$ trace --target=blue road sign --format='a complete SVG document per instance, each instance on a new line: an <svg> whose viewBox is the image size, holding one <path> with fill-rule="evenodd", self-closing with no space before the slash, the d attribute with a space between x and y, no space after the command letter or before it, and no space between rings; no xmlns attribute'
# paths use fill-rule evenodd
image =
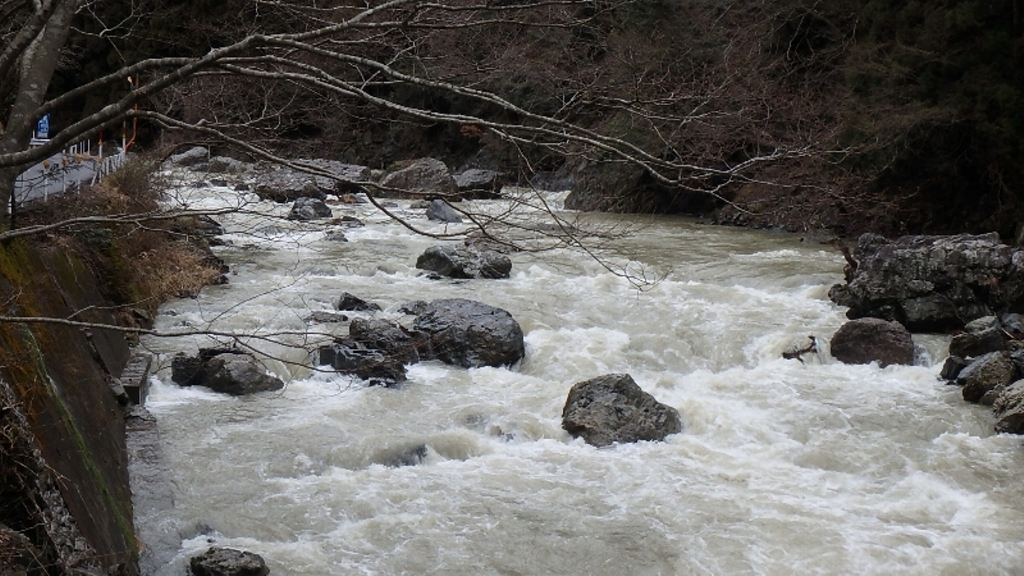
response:
<svg viewBox="0 0 1024 576"><path fill-rule="evenodd" d="M37 138L43 139L48 138L49 126L49 121L50 117L49 114L45 114L38 122L37 127Z"/></svg>

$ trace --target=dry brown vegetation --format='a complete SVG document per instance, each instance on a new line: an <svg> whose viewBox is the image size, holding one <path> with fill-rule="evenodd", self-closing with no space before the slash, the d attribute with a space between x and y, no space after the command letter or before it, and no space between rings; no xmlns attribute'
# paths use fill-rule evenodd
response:
<svg viewBox="0 0 1024 576"><path fill-rule="evenodd" d="M129 223L79 224L47 232L34 239L44 251L73 251L88 262L107 283L102 287L108 299L126 311L137 309L143 317L152 316L159 304L171 298L194 295L204 286L213 283L221 274L221 263L212 255L203 239L190 233L195 216L184 216L171 220L145 220L145 214L161 214L160 198L165 185L156 176L156 159L142 157L132 161L103 181L76 194L38 204L22 214L19 222L23 225L57 222L86 216L110 216L137 215L139 219ZM116 316L129 325L138 314L122 313Z"/></svg>

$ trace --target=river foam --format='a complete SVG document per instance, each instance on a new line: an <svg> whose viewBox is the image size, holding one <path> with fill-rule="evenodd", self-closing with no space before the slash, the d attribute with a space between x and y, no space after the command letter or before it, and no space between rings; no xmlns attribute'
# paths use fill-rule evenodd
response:
<svg viewBox="0 0 1024 576"><path fill-rule="evenodd" d="M159 529L179 534L181 543L156 573L179 575L188 556L212 543L258 551L277 575L372 574L1013 574L1024 562L1024 492L1018 479L1024 460L1017 438L991 435L991 416L936 379L944 337L925 337L920 366L844 366L827 356L827 339L845 319L825 294L841 277L842 257L789 235L702 226L679 218L639 218L628 221L635 234L610 243L600 252L614 268L635 261L660 282L643 290L587 257L568 250L513 254L513 277L498 281L431 281L419 275L414 258L433 242L372 214L367 207L338 207L370 223L348 232L349 243L328 242L308 225L251 243L243 231L263 227L253 215L227 220L236 246L221 253L236 272L231 284L164 307L157 323L164 328L183 323L241 332L301 329L310 309L327 310L343 290L382 304L384 317L399 319L398 307L408 300L463 296L506 308L526 332L526 359L512 369L459 369L432 362L409 366L409 380L398 389L369 388L348 377L272 364L289 382L283 392L236 398L175 386L164 369L155 376L149 408L157 416L175 487L173 512L138 519L143 531ZM661 442L594 448L560 430L561 409L571 383L607 372L629 372L644 389L681 412L686 430ZM163 357L204 344L201 340L147 341ZM803 346L819 337L823 352L785 361L780 353ZM304 362L304 352L252 342L286 361ZM443 230L402 204L398 207L428 230ZM613 217L587 216L598 224L615 224Z"/></svg>

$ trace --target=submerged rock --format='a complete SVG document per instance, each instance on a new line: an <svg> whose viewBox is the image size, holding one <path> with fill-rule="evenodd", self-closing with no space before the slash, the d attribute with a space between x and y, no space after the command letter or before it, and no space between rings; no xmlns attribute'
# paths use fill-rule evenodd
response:
<svg viewBox="0 0 1024 576"><path fill-rule="evenodd" d="M436 358L446 363L469 368L487 366L505 366L514 364L524 357L525 351L524 337L521 327L507 311L478 302L464 299L445 299L432 301L414 322L413 328L429 337L425 347L421 349L421 355L428 358Z"/></svg>
<svg viewBox="0 0 1024 576"><path fill-rule="evenodd" d="M227 548L211 547L201 554L190 558L189 567L193 576L267 576L269 571L262 557L254 553Z"/></svg>
<svg viewBox="0 0 1024 576"><path fill-rule="evenodd" d="M562 414L562 427L574 437L581 437L589 444L600 447L616 443L663 440L668 435L681 432L683 427L681 418L677 410L659 402L651 395L643 391L628 374L611 374L576 383L570 390Z"/></svg>
<svg viewBox="0 0 1024 576"><path fill-rule="evenodd" d="M882 367L894 364L914 364L914 345L909 331L898 323L874 318L863 318L846 322L833 336L831 342L831 355L845 364L865 364L876 362Z"/></svg>
<svg viewBox="0 0 1024 576"><path fill-rule="evenodd" d="M368 302L345 291L339 298L338 302L336 303L335 308L340 311L381 311L381 307L377 304Z"/></svg>

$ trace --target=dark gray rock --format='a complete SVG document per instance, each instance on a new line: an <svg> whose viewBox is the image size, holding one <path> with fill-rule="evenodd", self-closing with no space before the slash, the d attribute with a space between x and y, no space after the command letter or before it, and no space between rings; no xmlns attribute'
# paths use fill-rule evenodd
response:
<svg viewBox="0 0 1024 576"><path fill-rule="evenodd" d="M1003 329L1014 339L1024 339L1024 316L1016 313L1006 313L1000 319L1000 323Z"/></svg>
<svg viewBox="0 0 1024 576"><path fill-rule="evenodd" d="M846 315L851 318L874 317L898 321L914 332L941 331L961 327L968 321L1002 311L1018 312L1024 305L1024 253L1001 243L996 234L944 236L906 236L894 241L872 234L865 234L859 239L854 256L858 263L846 285L836 285L829 293L834 302L851 308Z"/></svg>
<svg viewBox="0 0 1024 576"><path fill-rule="evenodd" d="M171 377L173 382L183 386L201 385L203 361L200 357L194 356L189 356L183 353L178 353L172 358L171 369Z"/></svg>
<svg viewBox="0 0 1024 576"><path fill-rule="evenodd" d="M304 197L295 200L287 219L295 221L310 221L330 217L334 214L322 199Z"/></svg>
<svg viewBox="0 0 1024 576"><path fill-rule="evenodd" d="M423 336L413 333L398 325L383 319L354 318L349 327L349 337L359 342L368 348L378 350L402 363L414 363L419 361L418 345L423 340Z"/></svg>
<svg viewBox="0 0 1024 576"><path fill-rule="evenodd" d="M261 199L283 203L307 197L325 200L328 193L333 193L334 186L332 182L325 187L321 187L322 183L312 176L286 167L261 172L254 183L253 190Z"/></svg>
<svg viewBox="0 0 1024 576"><path fill-rule="evenodd" d="M376 195L382 197L400 198L439 197L455 198L459 192L447 166L440 160L429 158L424 158L412 162L406 166L385 176L381 181L380 185L392 190L377 190Z"/></svg>
<svg viewBox="0 0 1024 576"><path fill-rule="evenodd" d="M910 333L901 324L874 318L861 318L845 323L833 336L831 342L831 355L845 364L867 364L871 362L878 362L879 366L884 367L893 364L914 364L914 345Z"/></svg>
<svg viewBox="0 0 1024 576"><path fill-rule="evenodd" d="M940 372L940 378L951 382L956 380L960 373L969 364L963 358L955 356L951 356L946 359Z"/></svg>
<svg viewBox="0 0 1024 576"><path fill-rule="evenodd" d="M964 332L954 335L949 346L949 355L967 358L977 357L988 353L1006 349L1006 339L998 320L993 316L986 316L972 321L965 325Z"/></svg>
<svg viewBox="0 0 1024 576"><path fill-rule="evenodd" d="M1010 358L1019 374L1024 375L1024 341L1016 340L1012 340L1008 342L1008 351Z"/></svg>
<svg viewBox="0 0 1024 576"><path fill-rule="evenodd" d="M401 305L398 310L399 313L416 316L424 312L429 304L426 301L418 300L416 301L408 302Z"/></svg>
<svg viewBox="0 0 1024 576"><path fill-rule="evenodd" d="M512 265L511 261L508 256L494 251L488 250L479 251L469 247L452 245L439 245L428 248L417 260L415 267L437 273L447 277L464 279L477 278L487 278L496 279L509 277Z"/></svg>
<svg viewBox="0 0 1024 576"><path fill-rule="evenodd" d="M1006 352L994 352L978 357L960 372L956 380L957 384L963 387L962 393L964 400L969 402L991 404L995 396L1017 378L1017 371L1009 356ZM991 400L983 402L987 395Z"/></svg>
<svg viewBox="0 0 1024 576"><path fill-rule="evenodd" d="M380 386L391 387L406 380L406 375L404 364L398 359L388 356L384 351L371 348L362 343L350 338L342 338L327 346L322 346L318 349L317 362L320 366L328 365L338 372L346 374L353 374L366 381L372 386Z"/></svg>
<svg viewBox="0 0 1024 576"><path fill-rule="evenodd" d="M283 380L267 374L264 365L252 356L247 354L220 354L207 361L203 368L203 378L202 385L206 386L215 391L237 396L266 391L281 390L284 386Z"/></svg>
<svg viewBox="0 0 1024 576"><path fill-rule="evenodd" d="M356 194L364 191L360 183L370 181L372 177L370 168L360 165L347 164L339 161L323 159L300 159L299 162L331 175L331 177L315 175L314 181L318 187L327 193L340 196Z"/></svg>
<svg viewBox="0 0 1024 576"><path fill-rule="evenodd" d="M1013 383L1001 391L993 404L993 411L997 419L994 427L997 433L1024 434L1024 379Z"/></svg>
<svg viewBox="0 0 1024 576"><path fill-rule="evenodd" d="M513 365L525 355L525 348L522 329L507 311L478 302L462 299L446 299L432 301L415 320L413 327L415 331L424 333L430 337L426 346L421 348L421 357L438 359L446 363L469 368L476 367Z"/></svg>
<svg viewBox="0 0 1024 576"><path fill-rule="evenodd" d="M446 202L439 199L434 199L429 202L426 208L426 215L429 220L450 223L461 223L462 219L459 212Z"/></svg>
<svg viewBox="0 0 1024 576"><path fill-rule="evenodd" d="M349 228L353 228L364 227L366 224L357 218L352 216L345 215L340 218L331 221L330 224L344 227Z"/></svg>
<svg viewBox="0 0 1024 576"><path fill-rule="evenodd" d="M427 458L428 450L426 444L418 444L413 446L401 448L389 451L381 455L379 459L379 463L389 467L396 467L413 466L421 464Z"/></svg>
<svg viewBox="0 0 1024 576"><path fill-rule="evenodd" d="M262 557L254 553L226 548L212 547L201 554L191 558L189 564L191 572L194 576L267 576L269 571Z"/></svg>
<svg viewBox="0 0 1024 576"><path fill-rule="evenodd" d="M253 356L233 348L209 348L200 350L198 356L188 356L181 352L172 359L172 381L183 386L206 386L216 391L234 395L241 395L264 391L281 389L284 385L283 381L267 374L264 366Z"/></svg>
<svg viewBox="0 0 1024 576"><path fill-rule="evenodd" d="M347 292L343 292L334 308L340 311L381 311L381 307L377 304L368 302Z"/></svg>
<svg viewBox="0 0 1024 576"><path fill-rule="evenodd" d="M499 171L473 168L454 175L455 184L463 198L492 199L500 197L500 191L508 179Z"/></svg>
<svg viewBox="0 0 1024 576"><path fill-rule="evenodd" d="M349 241L343 231L337 230L329 230L325 233L324 238L325 240L331 242L347 242Z"/></svg>
<svg viewBox="0 0 1024 576"><path fill-rule="evenodd" d="M310 315L305 320L306 323L338 323L345 322L349 320L348 316L339 313L326 311L312 311Z"/></svg>
<svg viewBox="0 0 1024 576"><path fill-rule="evenodd" d="M628 374L611 374L576 383L570 390L562 415L562 427L574 437L581 437L589 444L600 447L616 443L663 440L668 435L681 432L683 427L679 413L673 408L660 403L652 396L642 390Z"/></svg>
<svg viewBox="0 0 1024 576"><path fill-rule="evenodd" d="M313 170L331 175L311 174L290 168L267 168L261 171L253 186L254 192L264 199L280 202L289 202L301 197L311 197L323 200L328 195L343 195L356 193L362 190L358 183L369 181L370 171L366 166L351 165L332 160L318 159L303 159L295 161L308 166Z"/></svg>

